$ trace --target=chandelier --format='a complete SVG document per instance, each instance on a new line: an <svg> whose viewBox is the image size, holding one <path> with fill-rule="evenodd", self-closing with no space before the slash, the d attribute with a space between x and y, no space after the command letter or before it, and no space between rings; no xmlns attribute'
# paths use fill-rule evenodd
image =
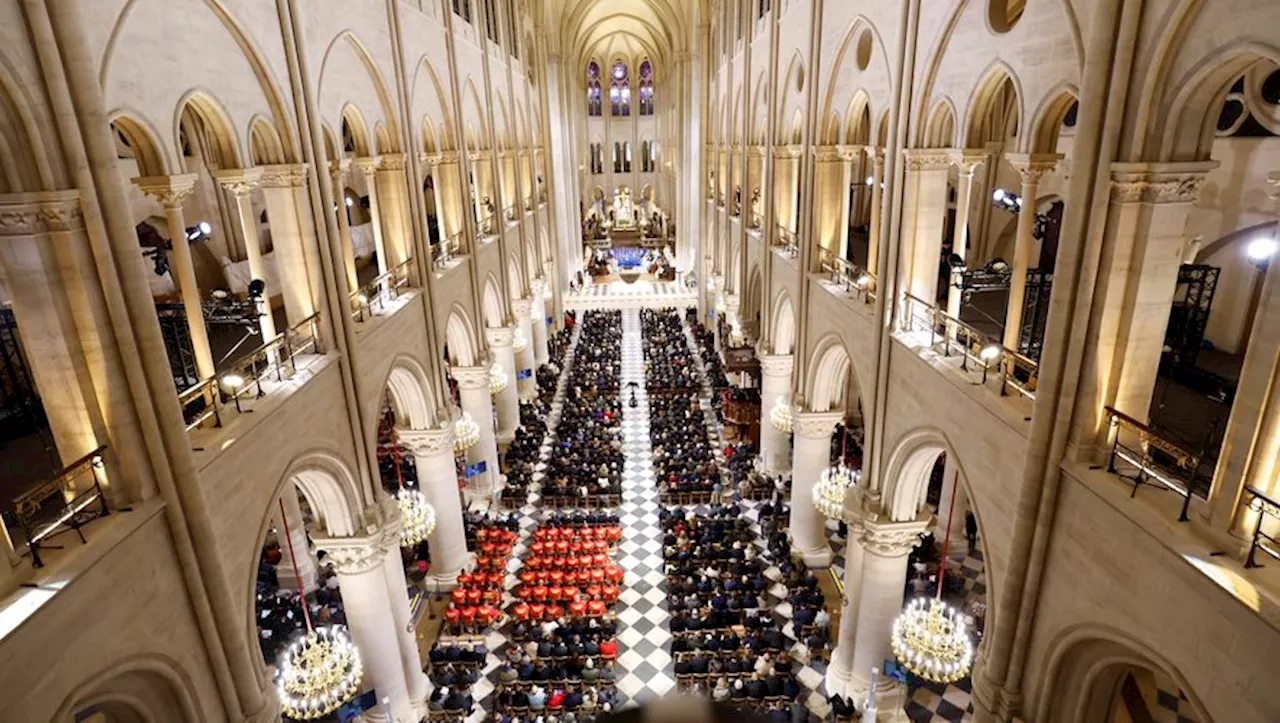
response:
<svg viewBox="0 0 1280 723"><path fill-rule="evenodd" d="M509 378L505 371L496 364L490 367L489 378L489 389L492 395L497 395L507 388L509 384Z"/></svg>
<svg viewBox="0 0 1280 723"><path fill-rule="evenodd" d="M310 630L302 637L291 644L280 659L277 687L284 714L291 719L304 720L319 718L333 711L356 693L362 674L362 663L358 652L341 625Z"/></svg>
<svg viewBox="0 0 1280 723"><path fill-rule="evenodd" d="M967 628L967 617L938 598L917 598L912 601L894 623L891 638L892 648L897 659L915 674L930 681L944 684L958 680L967 674L972 663L974 652Z"/></svg>
<svg viewBox="0 0 1280 723"><path fill-rule="evenodd" d="M283 652L278 660L277 689L284 714L295 720L315 719L330 713L354 695L362 677L362 664L358 650L348 637L345 627L339 625L313 628L300 575L297 579L299 600L307 631ZM294 548L282 497L278 502L285 539L294 571L298 570Z"/></svg>
<svg viewBox="0 0 1280 723"><path fill-rule="evenodd" d="M933 682L950 683L967 675L972 664L974 651L968 632L968 617L940 599L949 552L950 532L952 525L948 524L939 571L937 588L933 599L919 598L912 601L894 622L891 638L891 644L896 658L907 668L917 675ZM954 514L955 493L959 485L957 470L951 498L949 514Z"/></svg>
<svg viewBox="0 0 1280 723"><path fill-rule="evenodd" d="M837 464L824 470L821 474L813 490L813 502L816 509L826 517L835 520L843 520L846 492L861 480L861 472L847 467L841 459Z"/></svg>
<svg viewBox="0 0 1280 723"><path fill-rule="evenodd" d="M401 546L406 548L417 545L423 541L434 531L436 524L436 515L434 509L419 490L408 488L401 488L397 496L397 500L402 519L401 540Z"/></svg>
<svg viewBox="0 0 1280 723"><path fill-rule="evenodd" d="M464 412L455 422L455 430L454 449L456 453L463 453L479 442L480 435L479 427L473 420L469 413Z"/></svg>
<svg viewBox="0 0 1280 723"><path fill-rule="evenodd" d="M772 426L777 430L786 434L791 434L794 430L794 413L790 404L785 402L784 398L780 396L776 401L770 412L769 419Z"/></svg>

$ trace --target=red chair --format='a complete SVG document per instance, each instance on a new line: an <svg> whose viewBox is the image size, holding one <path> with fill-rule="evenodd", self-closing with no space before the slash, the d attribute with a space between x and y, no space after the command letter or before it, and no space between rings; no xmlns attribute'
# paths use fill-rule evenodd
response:
<svg viewBox="0 0 1280 723"><path fill-rule="evenodd" d="M512 608L513 613L518 620L523 621L528 621L531 612L529 604L519 603Z"/></svg>
<svg viewBox="0 0 1280 723"><path fill-rule="evenodd" d="M452 628L456 628L459 623L461 618L461 614L459 610L451 607L445 611L445 622Z"/></svg>
<svg viewBox="0 0 1280 723"><path fill-rule="evenodd" d="M592 585L587 587L585 592L588 598L595 600L601 599L602 593L602 588L598 585Z"/></svg>
<svg viewBox="0 0 1280 723"><path fill-rule="evenodd" d="M538 621L544 620L546 615L547 605L540 603L534 603L530 608L531 615L533 620Z"/></svg>
<svg viewBox="0 0 1280 723"><path fill-rule="evenodd" d="M558 619L564 616L564 608L559 605L549 605L547 609L547 614L550 619Z"/></svg>
<svg viewBox="0 0 1280 723"><path fill-rule="evenodd" d="M462 605L466 603L467 599L467 588L463 587L457 587L451 593L451 600L456 605Z"/></svg>
<svg viewBox="0 0 1280 723"><path fill-rule="evenodd" d="M587 603L580 601L576 601L569 604L569 612L572 617L583 617L587 614L588 608Z"/></svg>
<svg viewBox="0 0 1280 723"><path fill-rule="evenodd" d="M589 614L594 617L601 617L605 615L606 611L606 605L603 601L597 600L591 600L587 606Z"/></svg>

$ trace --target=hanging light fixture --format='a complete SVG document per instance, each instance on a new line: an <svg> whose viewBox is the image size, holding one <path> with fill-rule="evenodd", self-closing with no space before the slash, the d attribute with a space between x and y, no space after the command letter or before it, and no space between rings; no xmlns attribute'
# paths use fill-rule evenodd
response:
<svg viewBox="0 0 1280 723"><path fill-rule="evenodd" d="M490 367L489 376L489 388L492 395L497 395L507 388L509 384L509 378L503 369L495 363Z"/></svg>
<svg viewBox="0 0 1280 723"><path fill-rule="evenodd" d="M794 430L794 412L791 405L785 401L784 396L779 396L770 411L769 418L771 425L777 430L786 434L791 434Z"/></svg>
<svg viewBox="0 0 1280 723"><path fill-rule="evenodd" d="M464 412L455 422L455 432L454 449L456 453L462 453L474 446L480 439L480 428L474 421L469 413Z"/></svg>
<svg viewBox="0 0 1280 723"><path fill-rule="evenodd" d="M513 336L513 350L515 353L519 353L525 350L528 345L528 340L521 327L517 326L514 331Z"/></svg>
<svg viewBox="0 0 1280 723"><path fill-rule="evenodd" d="M392 452L399 489L396 497L402 520L400 545L405 548L411 548L421 543L434 531L436 523L436 512L419 489L406 488L403 478L400 449L393 429L391 433L392 445Z"/></svg>
<svg viewBox="0 0 1280 723"><path fill-rule="evenodd" d="M820 513L833 520L843 520L846 492L861 481L861 471L850 468L845 463L849 432L846 426L843 430L840 456L836 463L822 472L813 490L813 503Z"/></svg>
<svg viewBox="0 0 1280 723"><path fill-rule="evenodd" d="M338 625L313 628L301 580L298 576L298 593L307 631L289 646L278 660L277 689L284 714L291 719L304 720L319 718L326 715L354 696L360 683L363 671L359 651L351 641L344 626ZM298 567L282 499L278 503L291 562L296 573Z"/></svg>
<svg viewBox="0 0 1280 723"><path fill-rule="evenodd" d="M891 644L896 658L909 670L922 678L939 683L949 683L968 675L975 651L968 632L969 617L941 600L949 549L950 533L952 525L948 523L936 592L934 598L918 598L912 601L894 622L891 638ZM954 506L958 475L957 471L950 504L950 514L954 514Z"/></svg>

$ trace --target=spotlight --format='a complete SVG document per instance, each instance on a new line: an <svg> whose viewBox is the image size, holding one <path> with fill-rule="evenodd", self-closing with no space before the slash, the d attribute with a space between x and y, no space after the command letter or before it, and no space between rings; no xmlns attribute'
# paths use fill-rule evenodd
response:
<svg viewBox="0 0 1280 723"><path fill-rule="evenodd" d="M354 200L349 197L345 199L345 205L348 207L354 207Z"/></svg>
<svg viewBox="0 0 1280 723"><path fill-rule="evenodd" d="M214 300L223 301L230 298L230 292L227 290L222 288L218 288L211 291L211 296Z"/></svg>
<svg viewBox="0 0 1280 723"><path fill-rule="evenodd" d="M233 373L229 373L222 376L220 380L224 387L233 392L237 391L244 386L245 380L241 375Z"/></svg>
<svg viewBox="0 0 1280 723"><path fill-rule="evenodd" d="M995 344L989 344L980 351L980 358L985 362L989 362L993 361L999 357L1001 353L1001 348Z"/></svg>
<svg viewBox="0 0 1280 723"><path fill-rule="evenodd" d="M865 181L865 185L870 186L874 185L874 181L872 176L868 176Z"/></svg>
<svg viewBox="0 0 1280 723"><path fill-rule="evenodd" d="M253 279L249 282L247 290L249 298L254 299L261 298L265 290L265 282L260 279Z"/></svg>
<svg viewBox="0 0 1280 723"><path fill-rule="evenodd" d="M1277 251L1280 247L1275 238L1269 237L1258 237L1251 241L1246 248L1246 252L1249 259L1256 263L1263 263L1269 260Z"/></svg>
<svg viewBox="0 0 1280 723"><path fill-rule="evenodd" d="M202 234L207 235L211 234L212 229L211 225L207 222L202 221L198 224L198 228Z"/></svg>
<svg viewBox="0 0 1280 723"><path fill-rule="evenodd" d="M993 200L997 203L1001 203L1005 200L1006 192L1002 189L996 189L993 193Z"/></svg>
<svg viewBox="0 0 1280 723"><path fill-rule="evenodd" d="M855 284L858 288L862 289L866 289L869 285L871 281L870 274L864 273L855 280Z"/></svg>

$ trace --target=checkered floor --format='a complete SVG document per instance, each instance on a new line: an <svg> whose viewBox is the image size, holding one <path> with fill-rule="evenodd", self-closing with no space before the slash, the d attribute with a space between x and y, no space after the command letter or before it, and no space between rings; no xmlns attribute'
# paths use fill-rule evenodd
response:
<svg viewBox="0 0 1280 723"><path fill-rule="evenodd" d="M566 307L579 309L684 307L696 305L696 296L694 290L686 287L681 283L668 281L660 282L638 281L632 284L621 281L616 281L609 283L593 284L584 289L569 294L565 301Z"/></svg>

